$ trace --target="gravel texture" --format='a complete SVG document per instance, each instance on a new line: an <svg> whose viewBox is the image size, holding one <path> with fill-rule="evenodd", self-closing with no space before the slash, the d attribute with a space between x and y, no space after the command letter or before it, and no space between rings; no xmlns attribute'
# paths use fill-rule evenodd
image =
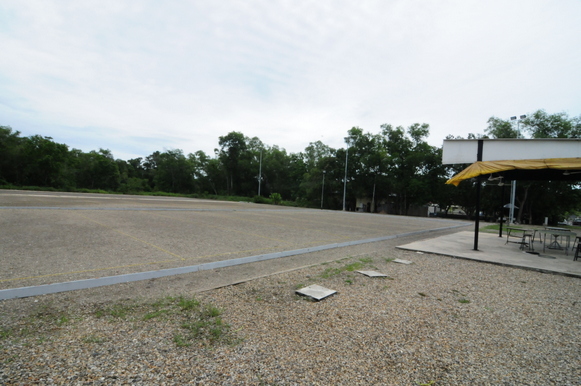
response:
<svg viewBox="0 0 581 386"><path fill-rule="evenodd" d="M0 302L0 385L50 384L91 385L111 384L306 385L581 385L581 280L574 278L388 248L310 267L269 276L234 285L199 293L173 293L169 285L151 285L155 290L113 299L102 289L100 301L79 301L68 293ZM339 292L317 303L295 293L297 287L316 283ZM385 272L388 278L370 278L356 273L358 269ZM389 260L397 258L414 261L411 265L398 264ZM125 284L126 294L135 293L131 288L143 288Z"/></svg>

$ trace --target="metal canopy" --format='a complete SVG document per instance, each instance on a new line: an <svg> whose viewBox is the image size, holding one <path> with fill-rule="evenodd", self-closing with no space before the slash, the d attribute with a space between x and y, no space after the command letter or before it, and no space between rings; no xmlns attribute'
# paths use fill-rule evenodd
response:
<svg viewBox="0 0 581 386"><path fill-rule="evenodd" d="M535 159L517 160L477 161L466 168L447 181L448 184L458 185L461 181L480 176L490 175L490 178L497 179L502 176L505 180L531 180L576 181L581 179L581 158L570 158Z"/></svg>
<svg viewBox="0 0 581 386"><path fill-rule="evenodd" d="M581 139L488 139L466 140L444 140L442 160L443 164L482 163L486 161L501 161L505 160L518 161L528 160L545 162L551 159L572 160L581 158ZM564 168L560 167L554 168L513 168L501 170L492 170L481 172L469 178L478 176L476 212L480 212L480 193L482 176L489 175L493 177L502 176L505 181L516 180L581 181L581 166ZM474 250L478 250L479 216L476 216L474 236Z"/></svg>

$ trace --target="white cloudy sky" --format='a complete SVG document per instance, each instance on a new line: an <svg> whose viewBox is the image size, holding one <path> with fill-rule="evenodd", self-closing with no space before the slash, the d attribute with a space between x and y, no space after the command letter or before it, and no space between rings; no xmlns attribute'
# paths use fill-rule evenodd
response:
<svg viewBox="0 0 581 386"><path fill-rule="evenodd" d="M565 112L572 116L581 116L581 2L577 0L454 0L430 1L408 0L326 0L164 1L142 0L54 1L4 0L0 2L0 125L7 125L27 136L40 134L85 151L109 148L116 158L126 159L150 155L153 151L178 148L187 153L202 150L212 155L219 137L235 130L295 153L302 151L311 142L319 140L335 148L343 147L347 130L355 126L376 134L383 123L406 126L417 122L431 124L430 144L440 147L446 135L465 136L470 132L482 133L490 116L504 118L543 109L550 113Z"/></svg>

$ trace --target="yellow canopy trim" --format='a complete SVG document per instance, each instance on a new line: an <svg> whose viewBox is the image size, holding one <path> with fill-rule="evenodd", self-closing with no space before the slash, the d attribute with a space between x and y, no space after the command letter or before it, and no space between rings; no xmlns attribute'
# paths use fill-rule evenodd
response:
<svg viewBox="0 0 581 386"><path fill-rule="evenodd" d="M474 163L447 181L446 184L451 184L458 186L461 181L479 176L511 170L518 169L527 169L531 170L538 169L581 170L581 158L554 158L552 159L511 160L495 161L479 161Z"/></svg>

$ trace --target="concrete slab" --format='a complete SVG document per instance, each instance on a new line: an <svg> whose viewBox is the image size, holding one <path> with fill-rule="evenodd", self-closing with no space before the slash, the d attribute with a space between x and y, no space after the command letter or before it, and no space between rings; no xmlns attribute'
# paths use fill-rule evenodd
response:
<svg viewBox="0 0 581 386"><path fill-rule="evenodd" d="M401 259L396 259L391 262L403 264L407 265L412 264L412 261Z"/></svg>
<svg viewBox="0 0 581 386"><path fill-rule="evenodd" d="M337 291L333 290L314 284L295 291L299 294L303 295L308 296L318 301L323 299L336 293Z"/></svg>
<svg viewBox="0 0 581 386"><path fill-rule="evenodd" d="M376 271L355 271L369 277L387 277L387 275Z"/></svg>
<svg viewBox="0 0 581 386"><path fill-rule="evenodd" d="M547 250L543 254L542 245L539 241L535 241L535 251L542 252L538 255L528 253L519 249L519 245L512 243L506 244L506 237L500 237L496 234L479 233L479 249L474 251L474 232L464 231L439 237L422 240L399 246L397 248L406 250L430 253L508 266L567 275L581 278L581 260L573 261L573 252L569 251L568 257L563 250Z"/></svg>

